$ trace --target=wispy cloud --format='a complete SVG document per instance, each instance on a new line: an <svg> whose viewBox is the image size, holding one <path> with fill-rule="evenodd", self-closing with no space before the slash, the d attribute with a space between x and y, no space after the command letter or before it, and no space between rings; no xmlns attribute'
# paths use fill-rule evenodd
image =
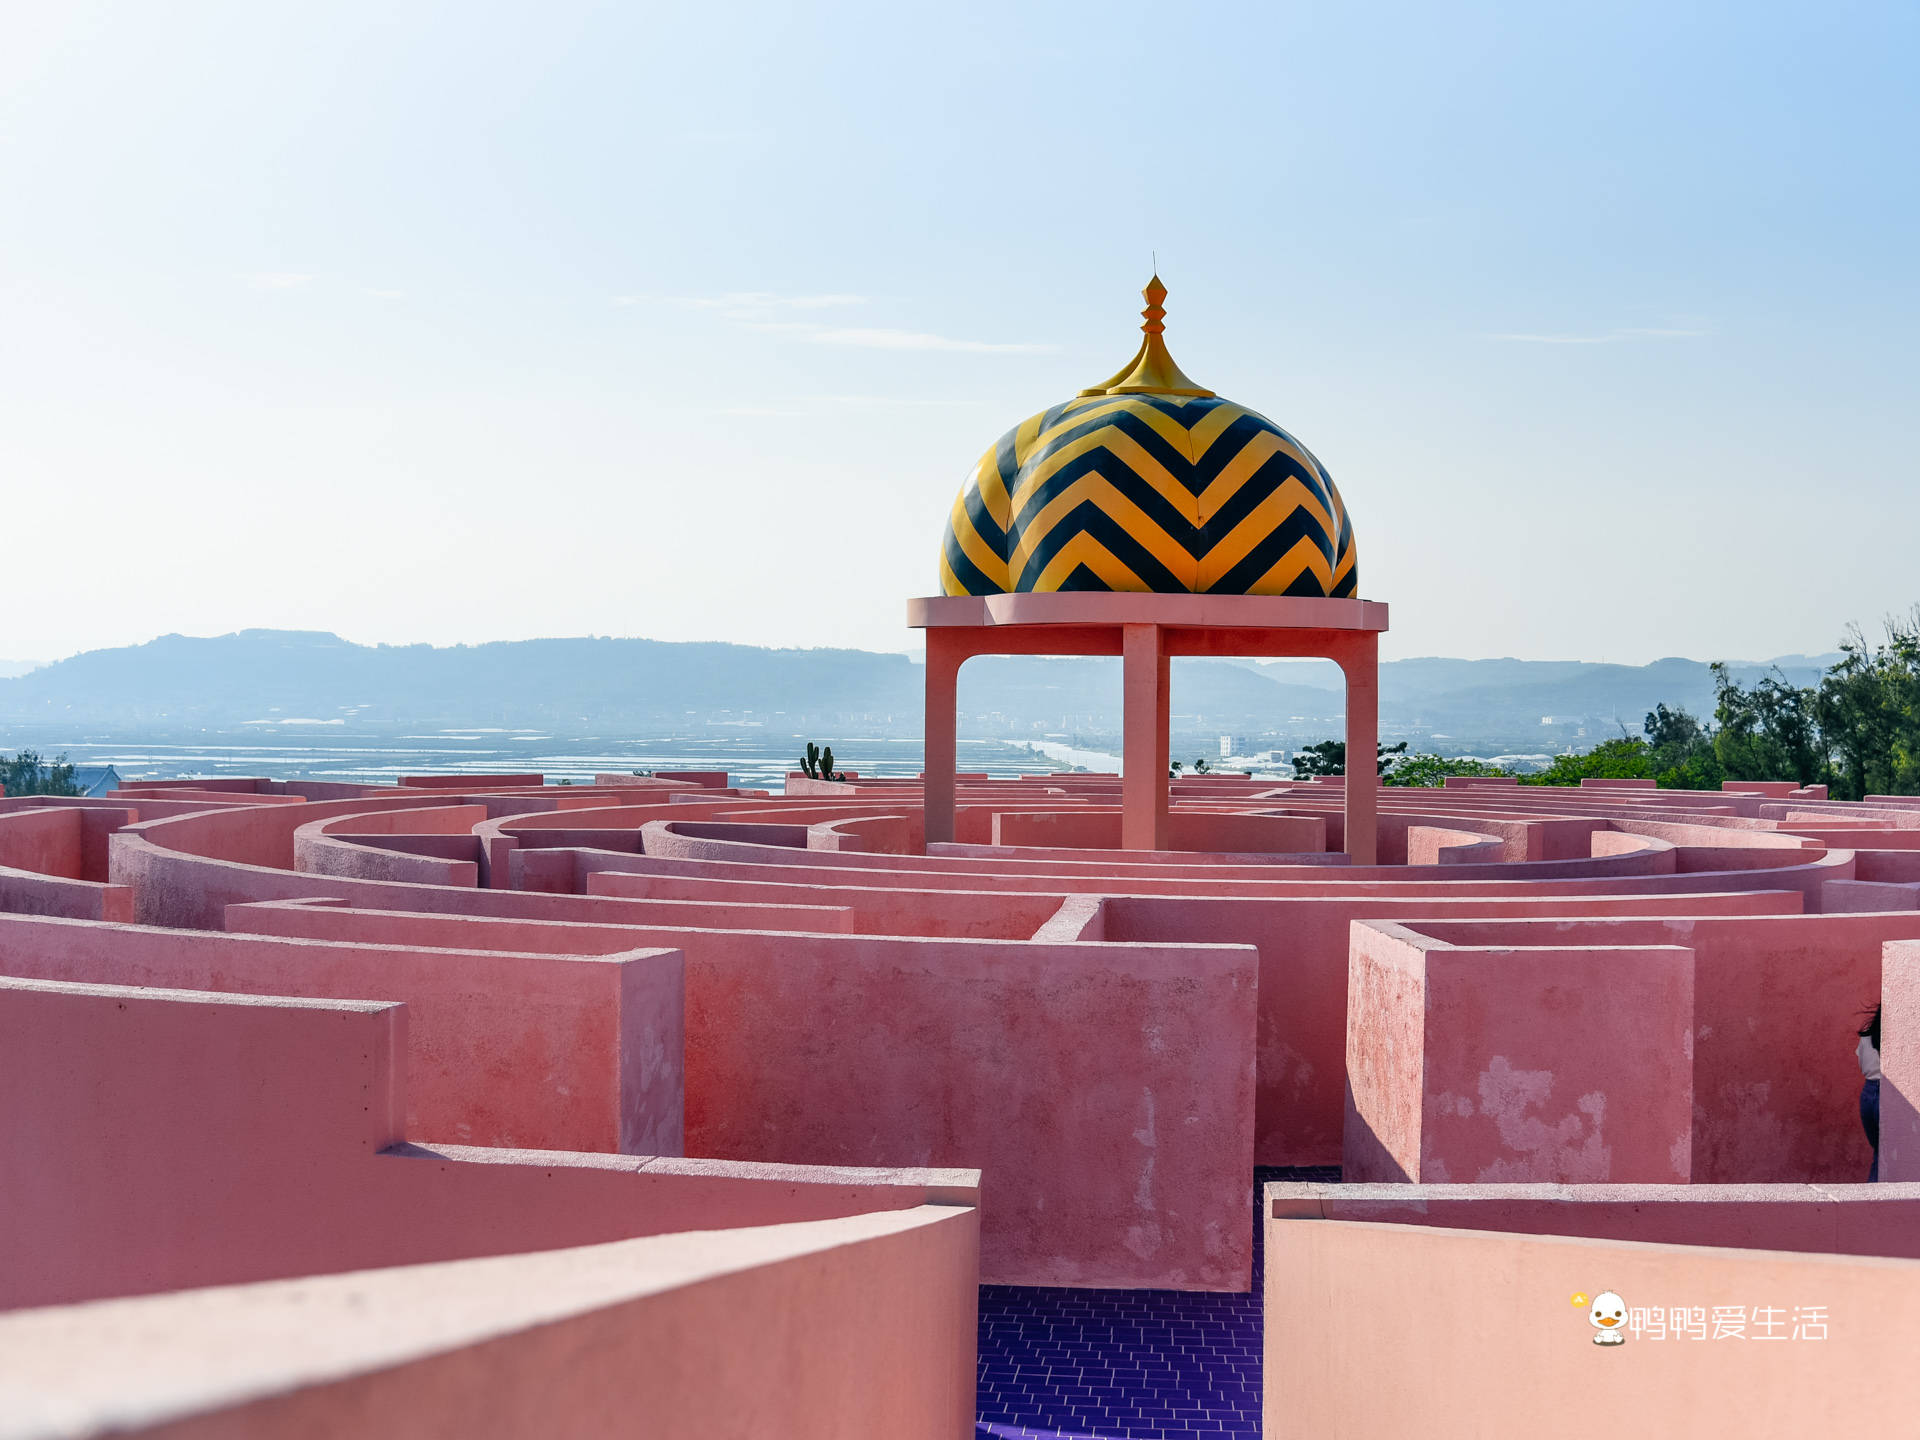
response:
<svg viewBox="0 0 1920 1440"><path fill-rule="evenodd" d="M255 272L241 277L247 288L260 291L288 290L305 288L317 277L313 274L304 272L277 271L273 272Z"/></svg>
<svg viewBox="0 0 1920 1440"><path fill-rule="evenodd" d="M823 395L791 398L752 405L728 406L711 410L705 413L744 417L777 418L801 418L844 413L900 409L941 408L974 408L981 402L966 399L897 397L862 395Z"/></svg>
<svg viewBox="0 0 1920 1440"><path fill-rule="evenodd" d="M885 328L823 328L811 332L807 338L817 343L886 350L936 351L986 353L1038 353L1058 349L1055 345L1018 342L992 342L962 339L929 333Z"/></svg>
<svg viewBox="0 0 1920 1440"><path fill-rule="evenodd" d="M797 310L815 310L865 304L868 297L855 294L836 293L785 295L769 292L729 292L712 296L667 296L636 294L615 296L613 304L624 307L645 304L665 304L683 308L719 311L731 318Z"/></svg>
<svg viewBox="0 0 1920 1440"><path fill-rule="evenodd" d="M1594 334L1490 333L1485 338L1496 341L1507 342L1561 345L1590 345L1652 340L1699 338L1711 333L1703 329L1675 328L1620 328Z"/></svg>
<svg viewBox="0 0 1920 1440"><path fill-rule="evenodd" d="M713 296L668 296L624 295L613 298L616 305L662 304L711 312L733 325L758 331L783 333L818 344L892 351L971 353L1037 353L1057 350L1057 345L975 340L900 328L833 325L820 321L791 318L798 314L868 304L868 296L845 293L783 295L769 292L731 292Z"/></svg>

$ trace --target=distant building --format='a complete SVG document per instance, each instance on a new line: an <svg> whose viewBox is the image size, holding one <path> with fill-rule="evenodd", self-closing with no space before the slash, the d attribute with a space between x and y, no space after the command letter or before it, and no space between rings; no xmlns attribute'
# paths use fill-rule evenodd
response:
<svg viewBox="0 0 1920 1440"><path fill-rule="evenodd" d="M73 769L72 779L83 797L100 797L113 790L118 789L122 781L113 765L75 765Z"/></svg>
<svg viewBox="0 0 1920 1440"><path fill-rule="evenodd" d="M1238 754L1238 738L1230 735L1223 735L1219 737L1220 754L1223 759Z"/></svg>

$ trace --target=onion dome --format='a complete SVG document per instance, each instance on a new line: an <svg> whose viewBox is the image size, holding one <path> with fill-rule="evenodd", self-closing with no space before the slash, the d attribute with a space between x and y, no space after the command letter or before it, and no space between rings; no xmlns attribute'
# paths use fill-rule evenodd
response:
<svg viewBox="0 0 1920 1440"><path fill-rule="evenodd" d="M1145 289L1143 340L1132 361L1108 380L1018 424L987 450L954 504L945 532L939 566L942 592L953 596L1092 590L1142 592L1351 597L1357 593L1356 544L1345 506L1325 467L1304 445L1265 417L1197 385L1173 362L1163 340L1166 290L1156 274Z"/></svg>

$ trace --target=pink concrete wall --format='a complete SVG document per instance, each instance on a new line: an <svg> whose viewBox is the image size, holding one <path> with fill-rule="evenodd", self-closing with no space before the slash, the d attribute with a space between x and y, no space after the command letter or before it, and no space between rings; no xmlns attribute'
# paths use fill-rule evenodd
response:
<svg viewBox="0 0 1920 1440"><path fill-rule="evenodd" d="M1117 942L1253 943L1260 951L1259 1091L1256 1107L1256 1152L1260 1165L1339 1164L1342 1148L1348 992L1347 956L1353 921L1487 917L1790 913L1799 909L1799 893L1755 891L1708 895L1671 894L1437 898L1381 885L1379 896L1349 895L1291 899L1204 899L1114 896L1103 911L1107 939ZM1340 884L1316 887L1338 892Z"/></svg>
<svg viewBox="0 0 1920 1440"><path fill-rule="evenodd" d="M651 869L630 873L626 856L596 855L582 859L593 868L587 876L588 893L595 896L701 902L718 905L733 900L784 905L811 903L844 907L849 913L847 929L864 934L958 938L1027 939L1057 911L1063 892L1014 893L1004 890L935 890L677 878Z"/></svg>
<svg viewBox="0 0 1920 1440"><path fill-rule="evenodd" d="M375 1003L244 997L0 978L0 1093L32 1100L0 1109L0 1309L276 1277L569 1246L692 1228L711 1230L939 1204L970 1206L978 1199L976 1172L824 1169L400 1144L406 1041L405 1008Z"/></svg>
<svg viewBox="0 0 1920 1440"><path fill-rule="evenodd" d="M1879 1178L1883 1184L1920 1182L1920 939L1886 943L1883 949L1881 1070Z"/></svg>
<svg viewBox="0 0 1920 1440"><path fill-rule="evenodd" d="M82 879L82 811L77 809L43 808L17 810L0 814L0 866L74 880Z"/></svg>
<svg viewBox="0 0 1920 1440"><path fill-rule="evenodd" d="M1254 956L1243 949L908 942L851 939L788 942L776 963L691 966L688 983L688 1147L695 1153L822 1164L978 1165L984 1173L982 1279L1004 1283L1242 1289L1250 1274L1239 1196L1252 1158Z"/></svg>
<svg viewBox="0 0 1920 1440"><path fill-rule="evenodd" d="M845 851L918 856L924 849L924 830L918 811L910 815L857 817L845 820L818 823L808 827L808 849L813 850Z"/></svg>
<svg viewBox="0 0 1920 1440"><path fill-rule="evenodd" d="M402 1007L382 1003L208 996L161 989L136 990L0 978L0 1092L16 1099L0 1109L0 1216L0 1305L30 1305L132 1290L153 1291L225 1276L324 1269L339 1248L328 1224L289 1234L281 1216L315 1216L314 1197L339 1193L342 1156L371 1155L403 1138L405 1022ZM253 1172L247 1184L235 1183L242 1166Z"/></svg>
<svg viewBox="0 0 1920 1440"><path fill-rule="evenodd" d="M135 919L134 894L129 887L55 878L27 871L0 868L0 912L128 923Z"/></svg>
<svg viewBox="0 0 1920 1440"><path fill-rule="evenodd" d="M1424 1440L1523 1440L1574 1431L1662 1440L1710 1436L1782 1437L1841 1433L1848 1426L1837 1410L1896 1428L1920 1409L1920 1370L1910 1363L1911 1336L1920 1325L1920 1262L1671 1246L1289 1218L1266 1222L1265 1429L1272 1435L1418 1437ZM1824 1307L1826 1338L1761 1342L1750 1327L1741 1341L1633 1338L1612 1350L1594 1345L1586 1311L1568 1298L1613 1290L1631 1307L1703 1307L1777 1308L1784 1328L1799 1307Z"/></svg>
<svg viewBox="0 0 1920 1440"><path fill-rule="evenodd" d="M1339 1185L1290 1183L1265 1186L1267 1209L1277 1218L1372 1222L1523 1234L1547 1234L1677 1245L1695 1245L1920 1259L1920 1185L1599 1185L1545 1186L1535 1184L1441 1185L1348 1183Z"/></svg>
<svg viewBox="0 0 1920 1440"><path fill-rule="evenodd" d="M1920 910L1920 881L1897 882L1857 880L1831 880L1822 887L1820 909L1822 913L1867 913Z"/></svg>
<svg viewBox="0 0 1920 1440"><path fill-rule="evenodd" d="M1322 817L1272 814L1234 814L1175 808L1167 817L1167 849L1179 851L1216 851L1257 854L1312 853L1326 849L1326 827ZM993 815L991 843L995 845L1119 850L1121 813L1117 808L1081 807L1049 811L1000 811Z"/></svg>
<svg viewBox="0 0 1920 1440"><path fill-rule="evenodd" d="M1696 1183L1851 1182L1864 1178L1871 1155L1855 1116L1860 1079L1854 1056L1855 1028L1881 990L1881 951L1886 941L1920 937L1920 915L1722 917L1503 919L1411 922L1407 928L1436 941L1480 946L1592 946L1681 945L1694 952L1694 1103L1692 1177Z"/></svg>
<svg viewBox="0 0 1920 1440"><path fill-rule="evenodd" d="M1250 1274L1242 1195L1252 1156L1254 957L1246 948L971 942L719 932L679 933L686 955L687 1150L694 1155L818 1165L976 1166L986 1171L983 1275L1005 1283L1245 1288ZM310 906L236 908L234 923L372 944L568 945L570 928Z"/></svg>
<svg viewBox="0 0 1920 1440"><path fill-rule="evenodd" d="M1472 949L1419 943L1413 936L1356 925L1350 969L1346 1060L1347 1094L1343 1176L1357 1181L1609 1183L1686 1183L1691 1159L1693 974L1692 953L1679 947L1615 947L1602 950Z"/></svg>
<svg viewBox="0 0 1920 1440"><path fill-rule="evenodd" d="M434 774L399 777L396 782L399 786L418 789L441 790L456 790L465 789L474 791L526 786L544 786L544 775L527 771L522 773Z"/></svg>
<svg viewBox="0 0 1920 1440"><path fill-rule="evenodd" d="M0 911L85 919L132 920L134 896L128 888L106 884L108 836L133 818L133 810L96 806L29 806L23 803L0 812Z"/></svg>
<svg viewBox="0 0 1920 1440"><path fill-rule="evenodd" d="M1406 864L1417 866L1450 864L1485 863L1504 859L1505 842L1498 837L1430 826L1408 826L1405 832Z"/></svg>
<svg viewBox="0 0 1920 1440"><path fill-rule="evenodd" d="M60 1415L69 1433L114 1433L183 1440L254 1440L255 1436L386 1435L471 1440L487 1437L780 1436L784 1440L962 1440L973 1435L977 1212L929 1205L916 1210L712 1234L639 1239L575 1250L205 1291L0 1318L0 1383L25 1416Z"/></svg>
<svg viewBox="0 0 1920 1440"><path fill-rule="evenodd" d="M427 884L473 886L479 883L480 842L474 835L474 828L489 818L489 807L483 804L450 804L434 806L380 810L316 820L298 827L293 838L293 868L304 873Z"/></svg>
<svg viewBox="0 0 1920 1440"><path fill-rule="evenodd" d="M1856 851L1856 878L1868 881L1906 883L1920 881L1920 852L1874 848ZM1877 848L1881 843L1881 837L1876 837L1873 843Z"/></svg>
<svg viewBox="0 0 1920 1440"><path fill-rule="evenodd" d="M24 978L324 1000L370 999L407 1002L412 1060L406 1135L423 1140L675 1154L682 1144L684 1016L680 954L618 945L616 954L580 958L211 934L0 915L0 973Z"/></svg>

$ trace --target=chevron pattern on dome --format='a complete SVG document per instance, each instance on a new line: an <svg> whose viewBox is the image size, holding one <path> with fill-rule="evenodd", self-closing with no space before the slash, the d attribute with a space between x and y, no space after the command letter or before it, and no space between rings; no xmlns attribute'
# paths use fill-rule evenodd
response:
<svg viewBox="0 0 1920 1440"><path fill-rule="evenodd" d="M1350 597L1357 593L1356 549L1351 521L1328 473L1304 445L1256 412L1206 393L1104 393L1087 394L1030 418L1002 437L982 459L953 506L939 559L942 590L951 595L1083 590Z"/></svg>

